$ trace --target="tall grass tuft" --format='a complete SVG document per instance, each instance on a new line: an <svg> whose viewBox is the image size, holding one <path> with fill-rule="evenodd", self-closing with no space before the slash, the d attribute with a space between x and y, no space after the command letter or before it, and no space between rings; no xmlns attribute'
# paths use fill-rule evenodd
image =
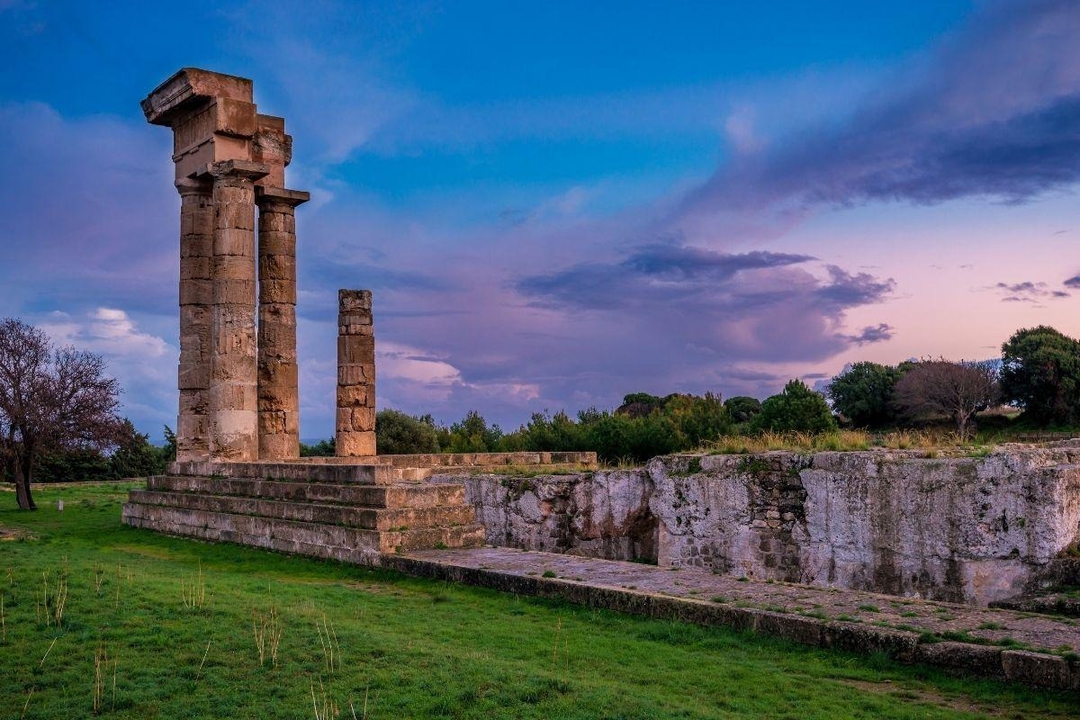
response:
<svg viewBox="0 0 1080 720"><path fill-rule="evenodd" d="M192 609L199 609L203 608L206 602L206 588L200 561L197 574L189 578L185 575L181 575L181 596L184 607Z"/></svg>
<svg viewBox="0 0 1080 720"><path fill-rule="evenodd" d="M324 657L324 664L328 675L333 675L336 669L341 667L340 647L338 641L335 628L332 621L328 621L324 613L321 622L316 620L316 625Z"/></svg>
<svg viewBox="0 0 1080 720"><path fill-rule="evenodd" d="M252 624L255 643L259 658L260 666L264 665L267 658L271 660L272 667L277 667L278 650L283 632L283 625L274 605L271 603L268 612L264 614L254 609Z"/></svg>
<svg viewBox="0 0 1080 720"><path fill-rule="evenodd" d="M340 712L334 700L320 678L319 681L319 691L317 694L314 685L314 680L310 683L315 720L329 720L340 716Z"/></svg>
<svg viewBox="0 0 1080 720"><path fill-rule="evenodd" d="M37 620L48 626L55 625L58 629L61 625L68 598L68 587L67 576L63 573L59 573L54 586L50 580L50 573L46 571L42 573L43 583L41 602L36 605Z"/></svg>
<svg viewBox="0 0 1080 720"><path fill-rule="evenodd" d="M94 666L93 694L92 709L94 715L99 715L103 707L103 703L109 660L107 648L103 641L95 651Z"/></svg>

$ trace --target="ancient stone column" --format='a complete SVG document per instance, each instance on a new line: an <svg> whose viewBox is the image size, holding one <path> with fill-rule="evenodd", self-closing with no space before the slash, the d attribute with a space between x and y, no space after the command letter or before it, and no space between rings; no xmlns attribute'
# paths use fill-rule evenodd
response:
<svg viewBox="0 0 1080 720"><path fill-rule="evenodd" d="M375 421L375 374L374 341L371 305L372 295L370 290L342 290L339 294L338 376L336 426L336 455L344 457L357 457L374 456L376 452Z"/></svg>
<svg viewBox="0 0 1080 720"><path fill-rule="evenodd" d="M256 188L256 201L259 207L258 234L259 315L258 320L258 419L259 457L263 460L295 459L299 457L299 403L296 340L296 258L295 207L309 199L309 193L265 186Z"/></svg>
<svg viewBox="0 0 1080 720"><path fill-rule="evenodd" d="M268 173L265 164L239 160L229 160L210 164L206 170L213 178L212 198L214 209L213 252L211 260L212 294L209 401L209 421L210 450L212 459L226 461L253 461L258 459L258 422L256 336L256 273L254 181Z"/></svg>
<svg viewBox="0 0 1080 720"><path fill-rule="evenodd" d="M211 278L211 258L213 251L214 215L212 201L212 184L204 179L182 179L175 182L181 197L180 279L179 289L180 320L180 353L178 373L179 405L176 433L178 461L206 460L209 456L208 426L207 421L208 403L211 313L213 298Z"/></svg>

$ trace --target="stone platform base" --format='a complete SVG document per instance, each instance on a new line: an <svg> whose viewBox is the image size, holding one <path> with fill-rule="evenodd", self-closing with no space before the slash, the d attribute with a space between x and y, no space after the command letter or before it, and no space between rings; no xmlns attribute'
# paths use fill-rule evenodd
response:
<svg viewBox="0 0 1080 720"><path fill-rule="evenodd" d="M160 532L374 566L380 565L384 554L426 549L479 547L484 542L484 528L476 522L475 507L466 503L463 483L423 483L433 473L482 471L494 468L528 466L539 470L595 468L594 453L502 453L496 454L383 456L369 459L317 459L292 462L246 463L186 462L170 464L168 475L149 478L146 490L132 491L123 509L123 523Z"/></svg>

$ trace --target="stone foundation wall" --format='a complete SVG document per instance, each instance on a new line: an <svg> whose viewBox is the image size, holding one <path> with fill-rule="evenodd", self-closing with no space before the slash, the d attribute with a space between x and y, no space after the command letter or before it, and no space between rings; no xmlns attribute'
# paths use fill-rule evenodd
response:
<svg viewBox="0 0 1080 720"><path fill-rule="evenodd" d="M980 458L925 458L918 452L867 451L805 455L783 452L743 456L682 455L657 458L641 469L530 477L495 475L460 476L489 544L677 566L707 567L728 574L980 604L1016 595L1060 552L1077 541L1080 522L1080 447L1068 443L1048 448L1009 447Z"/></svg>

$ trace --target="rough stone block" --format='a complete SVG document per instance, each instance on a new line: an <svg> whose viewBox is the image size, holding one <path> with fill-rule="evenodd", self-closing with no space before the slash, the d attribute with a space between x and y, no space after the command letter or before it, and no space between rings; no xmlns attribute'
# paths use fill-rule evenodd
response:
<svg viewBox="0 0 1080 720"><path fill-rule="evenodd" d="M256 280L255 257L251 257L224 255L215 255L211 261L211 272L215 282L221 282L234 279L249 280Z"/></svg>
<svg viewBox="0 0 1080 720"><path fill-rule="evenodd" d="M214 231L214 256L236 256L252 259L252 271L254 275L255 241L254 233L249 229L245 229L230 225Z"/></svg>
<svg viewBox="0 0 1080 720"><path fill-rule="evenodd" d="M296 258L288 255L261 255L259 261L259 280L283 280L294 282L296 278Z"/></svg>
<svg viewBox="0 0 1080 720"><path fill-rule="evenodd" d="M213 285L209 279L191 279L193 278L184 279L182 274L179 286L179 304L182 306L194 305L199 306L209 306L214 300Z"/></svg>
<svg viewBox="0 0 1080 720"><path fill-rule="evenodd" d="M180 264L180 275L181 281L186 279L191 280L204 280L209 281L211 276L211 264L209 256L198 255L198 256L181 257Z"/></svg>
<svg viewBox="0 0 1080 720"><path fill-rule="evenodd" d="M335 445L337 455L341 457L357 457L374 456L376 452L376 438L374 432L339 432L336 436Z"/></svg>
<svg viewBox="0 0 1080 720"><path fill-rule="evenodd" d="M353 408L351 411L351 428L355 431L366 432L375 430L375 426L376 414L373 406L359 408Z"/></svg>
<svg viewBox="0 0 1080 720"><path fill-rule="evenodd" d="M272 299L274 303L295 305L297 300L296 289L296 283L293 281L279 280L265 280L260 285L260 293L265 297Z"/></svg>
<svg viewBox="0 0 1080 720"><path fill-rule="evenodd" d="M299 458L299 443L297 435L285 433L276 435L260 435L260 459L275 459L286 460Z"/></svg>
<svg viewBox="0 0 1080 720"><path fill-rule="evenodd" d="M339 385L337 389L337 408L364 407L373 406L374 398L370 388L366 385Z"/></svg>
<svg viewBox="0 0 1080 720"><path fill-rule="evenodd" d="M340 364L361 364L373 366L375 359L374 341L371 336L338 336L338 360Z"/></svg>
<svg viewBox="0 0 1080 720"><path fill-rule="evenodd" d="M349 290L343 289L339 291L339 312L347 312L361 310L366 310L370 311L372 306L372 294L370 290Z"/></svg>
<svg viewBox="0 0 1080 720"><path fill-rule="evenodd" d="M215 230L231 229L255 231L255 206L243 203L229 202L215 208Z"/></svg>
<svg viewBox="0 0 1080 720"><path fill-rule="evenodd" d="M196 257L208 257L212 255L213 249L213 233L211 229L205 233L200 233L186 234L181 236L180 251L181 259Z"/></svg>
<svg viewBox="0 0 1080 720"><path fill-rule="evenodd" d="M338 365L338 384L347 385L374 382L373 366L369 365L352 363L347 363Z"/></svg>
<svg viewBox="0 0 1080 720"><path fill-rule="evenodd" d="M1080 674L1062 657L1025 651L1004 651L1001 656L1002 668L1007 679L1041 687L1053 688L1060 690L1076 690L1080 681Z"/></svg>
<svg viewBox="0 0 1080 720"><path fill-rule="evenodd" d="M256 419L254 415L258 405L256 383L220 382L209 386L209 404L214 412L223 411L239 411L250 412L252 416L245 421L251 423L252 430L254 430Z"/></svg>
<svg viewBox="0 0 1080 720"><path fill-rule="evenodd" d="M260 402L259 419L259 436L285 434L285 413L281 411L266 411Z"/></svg>
<svg viewBox="0 0 1080 720"><path fill-rule="evenodd" d="M256 282L252 279L241 279L234 278L213 283L213 302L218 305L234 305L245 309L249 307L254 311L256 300Z"/></svg>
<svg viewBox="0 0 1080 720"><path fill-rule="evenodd" d="M204 389L208 387L210 382L210 370L207 364L203 362L187 363L178 367L178 389L182 391L187 390Z"/></svg>

